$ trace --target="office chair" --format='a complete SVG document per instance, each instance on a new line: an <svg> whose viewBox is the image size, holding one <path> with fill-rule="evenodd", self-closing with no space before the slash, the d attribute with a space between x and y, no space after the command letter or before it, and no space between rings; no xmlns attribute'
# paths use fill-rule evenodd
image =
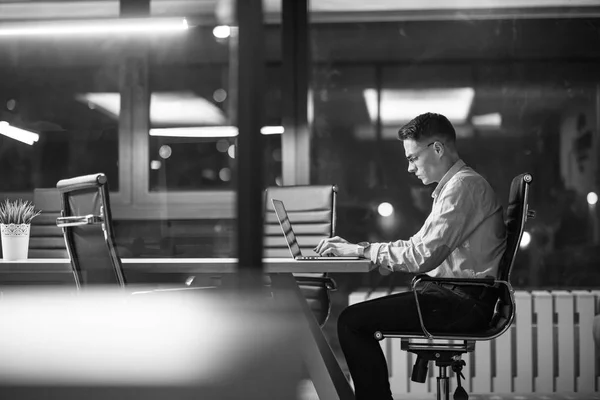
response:
<svg viewBox="0 0 600 400"><path fill-rule="evenodd" d="M110 206L108 181L106 176L100 173L60 180L57 184L62 204L61 217L57 218L56 225L63 229L63 234L70 260L77 289L90 285L117 285L123 288L127 283L115 239ZM203 289L214 289L214 286L191 286L194 277L190 277L185 284L149 290L144 292L138 292L134 294Z"/></svg>
<svg viewBox="0 0 600 400"><path fill-rule="evenodd" d="M56 225L62 229L64 238L71 263L76 284L78 289L83 286L104 284L124 287L126 282L121 263L117 251L112 222L109 198L108 179L103 173L88 175L61 180L56 184L60 194L62 208L61 217L56 219Z"/></svg>
<svg viewBox="0 0 600 400"><path fill-rule="evenodd" d="M454 400L465 400L469 397L460 384L461 371L465 363L461 358L462 354L474 351L476 341L494 339L508 330L514 319L515 311L514 291L510 283L510 275L519 246L526 221L535 216L535 212L528 209L529 186L532 181L532 175L525 173L517 176L512 180L506 214L507 240L506 250L500 262L497 278L471 279L431 277L425 274L418 275L412 280L411 289L415 295L422 332L375 332L375 339L380 340L387 338L401 338L401 349L416 354L417 358L411 376L412 381L425 383L429 361L434 361L439 370L437 381L437 400L449 400L449 380L446 367L451 367L458 377L458 386L454 395ZM476 332L447 332L441 333L431 332L424 326L422 314L428 311L420 308L416 289L420 282L436 282L456 285L493 287L497 288L499 296L493 317L487 329ZM430 339L427 343L410 341L410 339ZM447 342L463 340L463 343Z"/></svg>
<svg viewBox="0 0 600 400"><path fill-rule="evenodd" d="M308 185L304 186L294 186L270 187L266 189L264 199L265 216L264 221L264 258L290 258L291 254L288 248L276 216L272 206L271 199L277 199L283 201L298 239L303 255L316 255L312 249L324 238L333 236L335 232L337 187L333 185ZM307 300L309 306L320 326L324 326L329 316L331 306L329 291L336 289L335 281L325 274L299 274L294 274L301 292Z"/></svg>

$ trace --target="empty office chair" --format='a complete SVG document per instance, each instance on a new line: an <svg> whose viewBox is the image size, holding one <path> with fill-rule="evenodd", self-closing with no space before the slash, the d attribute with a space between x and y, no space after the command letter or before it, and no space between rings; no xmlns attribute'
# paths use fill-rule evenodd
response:
<svg viewBox="0 0 600 400"><path fill-rule="evenodd" d="M62 207L61 217L57 218L56 225L63 229L64 238L70 258L75 280L78 288L89 285L103 284L124 286L128 283L123 269L115 239L110 206L108 181L106 176L100 173L61 180L57 184L61 199ZM190 287L194 277L190 277L185 283L174 287L157 289L151 292L181 290L210 289L215 287L207 285Z"/></svg>
<svg viewBox="0 0 600 400"><path fill-rule="evenodd" d="M292 258L291 252L288 248L271 203L271 199L277 199L283 201L298 239L303 255L316 255L312 250L322 238L331 237L335 234L336 204L337 187L333 185L299 186L269 187L265 191L264 247L264 258ZM325 274L303 274L299 273L294 275L299 286L318 322L322 326L326 323L330 310L330 300L329 291L336 288L335 282Z"/></svg>
<svg viewBox="0 0 600 400"><path fill-rule="evenodd" d="M439 368L439 375L437 379L437 399L444 400L449 400L449 382L447 372L448 365L460 376L460 372L464 363L461 359L462 354L474 351L476 341L483 340L490 340L499 336L508 330L514 318L515 311L514 292L510 283L510 274L516 256L527 219L535 216L534 211L528 209L529 186L532 181L532 175L525 173L514 178L511 183L508 207L506 211L507 245L505 253L501 261L497 278L473 279L437 278L422 274L415 277L411 286L416 298L422 331L416 332L375 332L375 338L379 340L386 338L401 338L401 349L417 354L417 359L413 369L411 379L416 382L425 382L429 360L434 362ZM445 283L456 285L470 285L485 286L497 288L499 296L494 314L488 328L479 332L431 332L424 326L422 315L428 311L419 307L416 289L419 283L427 281ZM468 399L468 395L460 386L460 380L454 400ZM411 342L410 339L431 339L428 343L418 342ZM447 340L454 340L449 344Z"/></svg>
<svg viewBox="0 0 600 400"><path fill-rule="evenodd" d="M101 173L60 180L56 185L60 193L62 208L62 216L56 219L56 225L62 228L76 282L78 287L97 284L106 284L124 286L126 283L120 259L117 253L112 223L107 177Z"/></svg>
<svg viewBox="0 0 600 400"><path fill-rule="evenodd" d="M37 209L43 212L33 219L31 225L29 248L29 258L69 258L68 254L63 236L62 230L56 226L56 218L60 217L61 207L59 191L55 188L35 188L33 195L33 203Z"/></svg>

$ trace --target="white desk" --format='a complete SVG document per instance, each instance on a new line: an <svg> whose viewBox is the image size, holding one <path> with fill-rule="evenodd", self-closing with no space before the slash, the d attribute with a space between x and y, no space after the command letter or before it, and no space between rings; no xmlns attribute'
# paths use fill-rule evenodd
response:
<svg viewBox="0 0 600 400"><path fill-rule="evenodd" d="M233 258L122 258L124 272L130 271L156 273L235 273L237 269L237 259ZM368 260L355 260L341 261L317 260L297 261L287 258L263 259L263 269L265 273L367 273L374 267ZM13 273L17 272L24 273L60 273L71 272L71 267L68 259L29 259L20 261L10 261L0 260L0 273Z"/></svg>

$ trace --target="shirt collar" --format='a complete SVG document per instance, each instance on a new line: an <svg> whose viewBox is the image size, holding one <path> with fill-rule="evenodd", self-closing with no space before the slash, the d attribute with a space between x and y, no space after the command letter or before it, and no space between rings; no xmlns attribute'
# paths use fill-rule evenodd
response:
<svg viewBox="0 0 600 400"><path fill-rule="evenodd" d="M443 177L439 182L432 194L432 197L435 199L439 194L448 181L461 169L466 165L463 160L459 159L459 160L455 162L451 168L447 171Z"/></svg>

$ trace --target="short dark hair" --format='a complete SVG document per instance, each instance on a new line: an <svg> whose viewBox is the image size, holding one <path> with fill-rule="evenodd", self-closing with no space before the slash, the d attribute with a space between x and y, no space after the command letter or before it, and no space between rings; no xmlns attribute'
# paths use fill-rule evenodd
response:
<svg viewBox="0 0 600 400"><path fill-rule="evenodd" d="M447 142L452 143L456 142L456 135L454 127L448 119L443 115L435 113L426 113L419 115L398 130L398 138L401 140L411 139L417 141L424 139L428 139L437 136Z"/></svg>

